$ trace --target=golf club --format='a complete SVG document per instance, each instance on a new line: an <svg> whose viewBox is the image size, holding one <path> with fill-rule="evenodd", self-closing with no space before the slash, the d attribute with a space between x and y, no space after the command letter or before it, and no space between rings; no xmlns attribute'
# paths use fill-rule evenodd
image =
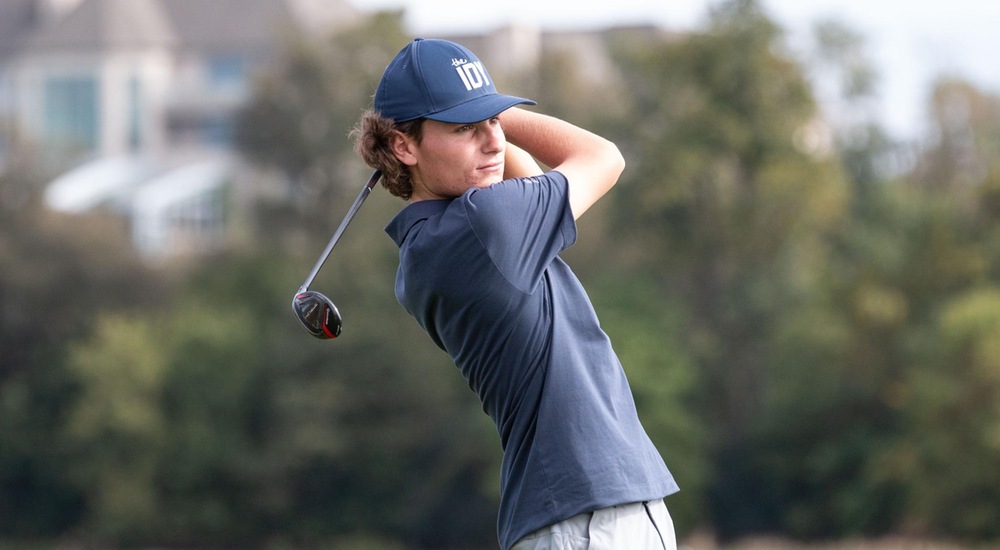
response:
<svg viewBox="0 0 1000 550"><path fill-rule="evenodd" d="M320 339L333 339L340 335L342 327L342 318L338 310L331 300L321 293L307 290L322 267L347 226L354 217L381 176L381 171L375 170L347 213L329 242L321 256L293 298L292 307L297 318L309 334Z"/></svg>

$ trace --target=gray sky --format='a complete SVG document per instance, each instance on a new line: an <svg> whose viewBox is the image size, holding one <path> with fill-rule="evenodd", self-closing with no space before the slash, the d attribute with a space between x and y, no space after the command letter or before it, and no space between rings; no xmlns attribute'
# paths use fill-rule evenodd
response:
<svg viewBox="0 0 1000 550"><path fill-rule="evenodd" d="M881 75L880 98L884 123L892 134L902 138L914 137L919 131L932 79L942 74L963 76L994 94L1000 94L1000 64L993 59L1000 48L1000 3L992 0L763 0L772 17L789 30L789 41L793 47L804 38L814 20L835 17L866 36L869 55ZM432 36L436 32L473 32L487 30L512 22L532 24L551 29L599 28L615 24L650 22L675 30L695 28L704 20L711 0L608 0L597 2L574 0L505 0L473 3L465 0L349 0L360 9L406 8L410 32Z"/></svg>

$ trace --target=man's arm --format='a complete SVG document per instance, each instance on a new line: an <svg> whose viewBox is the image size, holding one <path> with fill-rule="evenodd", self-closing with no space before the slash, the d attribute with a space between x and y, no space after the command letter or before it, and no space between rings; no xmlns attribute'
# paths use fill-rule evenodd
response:
<svg viewBox="0 0 1000 550"><path fill-rule="evenodd" d="M611 142L593 133L556 118L512 107L501 114L500 118L507 141L524 150L545 165L562 173L569 182L569 200L574 219L578 218L609 190L617 181L626 164L617 147Z"/></svg>
<svg viewBox="0 0 1000 550"><path fill-rule="evenodd" d="M510 143L506 143L505 158L504 179L535 176L542 174L543 172L533 157L522 149Z"/></svg>

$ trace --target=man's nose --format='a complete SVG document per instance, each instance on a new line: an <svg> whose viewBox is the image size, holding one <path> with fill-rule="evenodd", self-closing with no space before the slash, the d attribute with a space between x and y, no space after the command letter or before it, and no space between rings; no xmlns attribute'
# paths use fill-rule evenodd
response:
<svg viewBox="0 0 1000 550"><path fill-rule="evenodd" d="M488 150L495 150L499 149L504 141L504 134L502 128L499 124L489 124L485 124L484 141L484 148Z"/></svg>

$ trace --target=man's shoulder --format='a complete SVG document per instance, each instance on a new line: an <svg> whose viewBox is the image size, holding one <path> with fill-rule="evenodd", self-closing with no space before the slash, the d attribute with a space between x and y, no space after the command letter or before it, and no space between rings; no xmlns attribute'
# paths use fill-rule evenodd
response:
<svg viewBox="0 0 1000 550"><path fill-rule="evenodd" d="M453 201L447 200L426 200L409 203L398 212L385 228L386 233L393 239L397 246L401 246L407 235L414 226L423 221L439 216L444 213Z"/></svg>
<svg viewBox="0 0 1000 550"><path fill-rule="evenodd" d="M538 175L506 179L484 188L469 189L461 197L462 202L474 208L478 208L491 205L505 207L525 201L536 201L551 196L563 196L566 192L566 178L559 172L553 171Z"/></svg>

